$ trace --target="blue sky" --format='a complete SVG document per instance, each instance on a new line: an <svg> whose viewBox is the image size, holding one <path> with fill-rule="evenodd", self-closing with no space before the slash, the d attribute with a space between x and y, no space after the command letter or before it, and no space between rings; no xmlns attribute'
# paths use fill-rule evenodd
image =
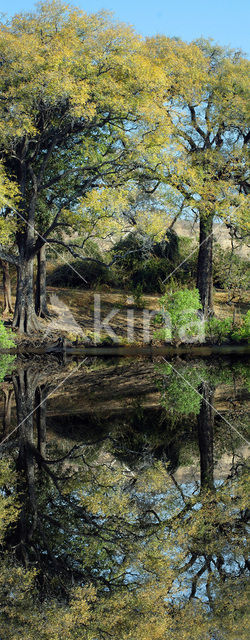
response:
<svg viewBox="0 0 250 640"><path fill-rule="evenodd" d="M221 45L229 45L235 48L240 48L249 55L250 49L249 43L250 7L250 0L146 0L77 0L70 2L88 12L94 12L104 8L114 12L117 18L133 25L138 32L144 35L151 35L162 32L168 36L178 36L183 39L189 41L201 36L212 38ZM0 0L0 9L10 15L20 11L30 10L36 4L31 0Z"/></svg>

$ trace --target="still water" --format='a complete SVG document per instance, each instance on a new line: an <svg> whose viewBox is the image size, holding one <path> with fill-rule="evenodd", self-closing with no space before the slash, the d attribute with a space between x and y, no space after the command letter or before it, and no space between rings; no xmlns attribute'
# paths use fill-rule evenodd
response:
<svg viewBox="0 0 250 640"><path fill-rule="evenodd" d="M68 359L52 356L29 358L3 355L0 362L1 390L1 468L0 521L1 525L0 620L0 638L32 640L104 640L245 640L249 633L247 618L247 520L248 436L250 385L250 369L247 360L227 357L201 359L129 358L100 358Z"/></svg>

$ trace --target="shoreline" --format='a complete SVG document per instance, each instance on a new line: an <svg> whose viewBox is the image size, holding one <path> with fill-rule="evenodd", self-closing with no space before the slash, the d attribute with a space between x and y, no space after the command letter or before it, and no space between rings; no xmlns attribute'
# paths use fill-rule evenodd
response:
<svg viewBox="0 0 250 640"><path fill-rule="evenodd" d="M23 355L27 354L42 355L49 354L73 356L112 356L127 357L136 355L141 356L149 356L168 355L171 357L184 355L202 357L208 357L212 355L233 355L246 357L250 355L250 344L227 344L218 345L212 344L202 344L196 345L184 344L179 346L171 345L133 345L99 346L95 345L87 346L68 346L62 347L50 345L44 346L23 346L19 345L17 348L5 349L0 349L0 354Z"/></svg>

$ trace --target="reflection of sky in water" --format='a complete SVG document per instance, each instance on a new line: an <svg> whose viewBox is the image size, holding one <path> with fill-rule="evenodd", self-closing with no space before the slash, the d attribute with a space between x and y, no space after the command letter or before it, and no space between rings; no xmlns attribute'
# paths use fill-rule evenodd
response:
<svg viewBox="0 0 250 640"><path fill-rule="evenodd" d="M73 480L66 497L62 494L47 492L46 482L44 495L52 498L42 504L43 516L58 519L58 527L48 525L46 530L49 534L55 530L55 539L50 540L52 552L59 561L70 558L70 569L81 571L87 558L90 563L86 570L92 580L100 585L103 592L109 596L109 588L104 581L112 582L112 588L126 586L135 591L143 584L150 580L155 571L156 579L163 582L173 568L173 579L165 598L166 603L177 605L189 600L192 589L192 582L198 578L193 602L200 601L209 609L209 597L216 599L220 597L219 581L227 580L235 576L241 585L241 577L245 570L244 556L246 548L245 528L241 532L241 542L237 537L237 517L240 508L235 501L223 503L223 495L230 497L230 482L227 487L227 475L230 471L231 461L227 462L229 471L214 479L214 493L216 505L221 512L227 511L229 524L227 531L219 534L217 546L217 525L212 514L208 537L211 536L211 554L208 558L209 543L199 535L199 524L202 520L203 497L198 480L200 469L195 417L191 427L189 421L186 432L191 438L187 442L178 428L177 420L170 428L170 442L176 438L177 448L172 458L176 464L176 475L179 470L178 483L159 481L156 473L156 484L150 484L150 474L161 460L161 450L163 449L163 463L168 435L167 427L164 423L163 435L159 423L147 426L144 410L137 412L137 421L130 423L126 409L119 408L120 423L113 439L105 434L100 450L82 449L88 464L102 468L101 455L105 460L105 468L122 471L116 484L109 486L106 493L99 492L95 503L95 483L91 483L91 474L84 484L85 475L81 476L81 462L68 459L65 468L71 472ZM87 436L82 428L83 420L75 436L73 429L66 436L66 427L58 422L61 431L57 430L51 417L48 431L50 444L55 438L55 445L47 448L47 457L55 458L53 446L64 452L80 437L89 441L90 437L89 430ZM224 441L221 447L220 432L225 441L228 432L217 423L215 433L214 446L216 458L219 462L225 450L229 458L231 442ZM113 496L116 496L115 507L114 534L103 541L100 530L104 530L108 521L109 505L111 509ZM120 437L125 424L125 435L133 433L139 441L138 450L130 457ZM128 547L123 545L122 516L130 527L141 535L133 548L133 537L129 538ZM132 501L125 516L119 503L119 490L128 494ZM152 550L162 564L158 575L158 568L147 562ZM40 553L44 558L44 566L49 564L49 552L41 546ZM217 548L222 560L223 579L218 569ZM83 516L77 520L74 511L75 506L83 509ZM63 488L64 468L58 467L58 475ZM85 506L88 515L93 505L93 520L85 520ZM170 526L172 517L176 518L176 529ZM108 426L112 435L113 421L112 415ZM189 517L194 531L192 540L192 526L189 540ZM171 449L164 470L167 478L167 464L171 457ZM161 533L157 548L157 529ZM160 453L154 454L160 441ZM82 487L78 480L78 471L82 480ZM211 566L205 566L207 557ZM185 505L190 502L190 506L185 511ZM147 525L152 534L147 535ZM184 536L179 535L183 526ZM105 550L106 542L108 547L107 556ZM216 640L211 634L209 640ZM127 474L123 474L123 464ZM187 474L190 468L193 474Z"/></svg>

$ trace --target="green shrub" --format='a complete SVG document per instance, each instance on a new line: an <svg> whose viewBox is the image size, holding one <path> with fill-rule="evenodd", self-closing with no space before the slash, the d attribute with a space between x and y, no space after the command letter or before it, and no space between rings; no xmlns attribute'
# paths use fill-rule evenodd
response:
<svg viewBox="0 0 250 640"><path fill-rule="evenodd" d="M15 355L5 354L1 354L0 357L0 381L1 383L4 379L6 375L10 375L12 372L14 364L16 357Z"/></svg>
<svg viewBox="0 0 250 640"><path fill-rule="evenodd" d="M173 269L173 265L169 263L168 259L151 257L150 258L141 263L139 267L138 267L130 274L129 281L132 285L132 287L136 287L140 285L143 293L156 293L154 292L162 293L164 286L163 281L166 277Z"/></svg>
<svg viewBox="0 0 250 640"><path fill-rule="evenodd" d="M206 324L206 337L210 342L220 344L225 341L250 342L250 309L243 318L243 322L239 325L234 325L232 318L223 319L221 320L215 317L210 319Z"/></svg>
<svg viewBox="0 0 250 640"><path fill-rule="evenodd" d="M217 318L213 317L208 321L206 323L206 327L205 329L206 333L206 337L209 342L220 344L224 341L230 340L232 329L232 319L229 318L221 320Z"/></svg>
<svg viewBox="0 0 250 640"><path fill-rule="evenodd" d="M250 343L250 310L248 310L248 311L243 319L243 323L239 326L234 328L231 334L232 339L236 341L237 342L245 342Z"/></svg>
<svg viewBox="0 0 250 640"><path fill-rule="evenodd" d="M165 242L154 243L151 237L134 232L129 234L115 245L113 249L113 254L120 257L115 262L115 267L119 280L120 285L130 289L135 288L140 285L143 293L152 293L157 292L162 293L164 289L163 281L172 271L179 258L178 247L178 238L174 232L167 233Z"/></svg>
<svg viewBox="0 0 250 640"><path fill-rule="evenodd" d="M191 413L197 415L200 410L201 397L197 391L198 386L200 382L199 369L187 363L182 367L183 373L183 377L177 375L171 364L167 363L157 365L156 370L159 372L160 376L156 383L161 394L161 405L164 406L167 411L171 411L174 405L175 414L188 415ZM189 384L186 383L188 379Z"/></svg>
<svg viewBox="0 0 250 640"><path fill-rule="evenodd" d="M143 288L141 284L138 284L133 290L132 288L133 299L134 297L135 306L139 308L144 308L146 304L142 294L143 294Z"/></svg>
<svg viewBox="0 0 250 640"><path fill-rule="evenodd" d="M0 348L3 349L8 349L14 347L15 347L14 336L12 332L6 328L2 320L0 320Z"/></svg>
<svg viewBox="0 0 250 640"><path fill-rule="evenodd" d="M163 339L164 335L166 340L173 338L179 338L183 341L189 342L194 337L203 339L203 334L199 337L201 327L201 323L199 319L199 311L202 307L200 300L198 289L190 289L184 288L174 291L168 291L159 301L161 305L162 309L161 313L156 318L156 323L162 317L163 321L168 315L169 321L169 328L163 328L158 332L154 333L156 338Z"/></svg>

